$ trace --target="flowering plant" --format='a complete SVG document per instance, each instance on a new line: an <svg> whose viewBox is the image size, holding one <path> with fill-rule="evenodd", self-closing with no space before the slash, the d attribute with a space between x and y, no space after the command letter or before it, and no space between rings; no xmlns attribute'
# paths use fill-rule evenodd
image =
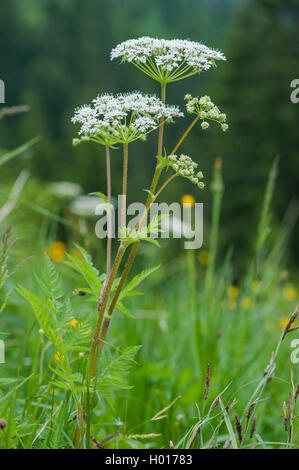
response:
<svg viewBox="0 0 299 470"><path fill-rule="evenodd" d="M111 59L122 57L122 61L126 61L133 64L148 76L161 83L168 83L183 79L209 69L214 66L217 60L226 60L224 55L220 52L197 42L186 40L169 40L146 37L142 37L138 39L128 40L116 46L111 53Z"/></svg>
<svg viewBox="0 0 299 470"><path fill-rule="evenodd" d="M163 156L163 135L165 123L172 122L174 118L183 116L182 112L175 106L165 104L167 84L210 69L217 60L225 60L225 56L220 52L196 42L184 40L167 40L144 37L125 41L114 48L111 53L111 59L119 58L134 65L148 76L161 83L161 99L138 92L117 95L105 94L94 99L91 106L84 106L76 110L72 122L82 124L79 133L79 140L75 140L75 144L84 141L94 141L106 146L107 168L107 183L108 201L111 195L110 156L109 150L111 146L118 143L123 144L123 183L122 194L124 198L121 209L122 230L127 236L121 238L116 257L111 268L111 238L107 244L107 277L98 300L98 316L89 358L89 381L95 377L99 358L103 348L113 312L117 304L140 242L149 235L145 226L145 217L151 205L165 187L177 176L185 177L201 189L204 189L203 172L194 173L198 165L188 156L182 154L179 158L174 155L198 120L202 120L202 129L208 128L207 119L217 121L221 126L223 131L227 131L226 117L208 97L194 98L186 94L187 112L197 115L172 151ZM144 139L146 134L158 129L158 144L156 169L148 193L145 213L140 219L134 232L130 240L130 231L125 228L125 199L127 191L128 144L138 139ZM157 190L162 171L165 167L171 167L175 173ZM129 246L131 246L131 251L125 264L113 295L112 291L122 261ZM135 236L138 228L143 236Z"/></svg>
<svg viewBox="0 0 299 470"><path fill-rule="evenodd" d="M191 157L177 152L197 122L202 121L201 129L209 128L208 120L219 123L223 131L227 131L226 117L208 97L199 98L186 95L187 113L196 115L182 136L170 151L163 146L165 124L174 122L175 118L184 117L177 106L166 104L166 85L210 69L219 60L225 60L223 54L196 42L181 40L162 40L145 37L134 40L130 40L118 45L111 53L111 59L119 58L134 65L141 71L161 84L161 98L144 94L138 91L115 95L108 93L96 97L90 105L85 105L76 109L72 121L75 125L79 125L78 136L73 142L75 146L84 142L94 142L105 147L107 179L107 195L94 192L105 200L108 234L107 241L106 272L100 274L93 264L91 258L83 248L78 247L79 259L69 254L66 264L82 275L87 286L77 290L73 296L86 296L97 305L96 321L92 315L83 322L79 321L69 299L63 301L59 277L49 259L46 259L46 271L40 282L42 289L47 295L46 301L23 288L18 290L32 306L41 327L41 331L55 347L55 374L59 377L53 385L69 390L73 396L76 409L77 426L74 439L74 446L84 446L89 430L92 411L96 397L95 391L107 394L107 386L125 388L123 379L114 380L106 372L98 376L99 366L102 362L102 354L113 313L118 310L128 313L122 301L126 297L136 294L135 287L155 269L146 270L136 276L126 285L126 281L140 243L148 241L158 244L150 235L160 232L161 218L155 217L147 224L147 216L154 202L168 185L177 177L186 178L200 189L204 189L203 174ZM126 206L129 148L136 140L144 140L148 134L158 130L158 146L153 155L156 159L156 166L143 211L134 227L126 227ZM120 212L121 226L116 255L112 261L112 225L111 194L112 188L110 152L120 145L123 151L122 194ZM127 371L127 363L139 348L130 348L118 359ZM160 183L164 170L172 170L170 176ZM74 372L72 362L80 360L80 369ZM77 352L77 359L71 357Z"/></svg>

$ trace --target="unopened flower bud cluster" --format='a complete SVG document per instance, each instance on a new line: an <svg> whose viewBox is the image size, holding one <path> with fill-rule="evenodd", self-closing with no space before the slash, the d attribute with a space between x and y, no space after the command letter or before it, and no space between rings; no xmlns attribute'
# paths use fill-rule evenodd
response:
<svg viewBox="0 0 299 470"><path fill-rule="evenodd" d="M191 181L192 183L197 185L200 189L204 189L204 184L201 180L203 179L203 174L201 171L196 173L196 169L199 165L193 161L189 156L182 154L179 158L177 155L170 155L168 158L168 163L177 174Z"/></svg>
<svg viewBox="0 0 299 470"><path fill-rule="evenodd" d="M221 112L218 107L214 104L209 96L197 97L193 97L188 93L185 97L186 105L186 109L189 114L197 114L202 121L201 126L203 130L209 128L209 124L206 120L212 120L220 124L221 127L224 132L227 131L229 126L226 122L227 118L226 114L222 113Z"/></svg>

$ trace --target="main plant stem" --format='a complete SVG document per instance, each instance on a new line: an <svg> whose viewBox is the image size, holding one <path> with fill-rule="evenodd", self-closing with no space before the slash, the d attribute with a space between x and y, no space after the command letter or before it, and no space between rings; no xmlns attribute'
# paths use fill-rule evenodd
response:
<svg viewBox="0 0 299 470"><path fill-rule="evenodd" d="M105 318L101 334L100 345L100 355L102 350L107 332L114 309L116 305L123 286L135 257L138 248L139 242L133 243L133 245L128 259L121 276L118 287L116 290L109 308L107 318ZM163 168L158 160L146 204L146 208L145 211L141 217L138 227L142 226L145 220L151 205L156 199L162 191L177 175L172 175L161 187L158 192L154 195L160 176L161 172ZM199 119L198 115L190 125L172 151L170 155L174 154L180 146L187 136ZM159 129L158 146L158 155L162 154L163 145L164 121L162 121ZM166 92L166 87L162 85L161 88L161 99L165 104Z"/></svg>
<svg viewBox="0 0 299 470"><path fill-rule="evenodd" d="M110 152L110 148L107 144L106 149L106 160L107 182L107 197L108 205L107 226L108 230L107 245L107 250L106 271L107 277L109 276L111 267L111 255L112 235L111 233L112 229L112 225L111 202L111 175Z"/></svg>
<svg viewBox="0 0 299 470"><path fill-rule="evenodd" d="M108 328L110 324L111 318L117 302L123 286L129 272L131 266L135 257L136 252L139 244L139 242L135 242L133 246L126 264L122 273L122 275L111 303L107 315L104 319L103 326L101 333L99 348L99 356L101 356L102 351L106 336Z"/></svg>
<svg viewBox="0 0 299 470"><path fill-rule="evenodd" d="M126 142L123 146L123 171L122 190L121 211L121 228L127 227L126 226L126 205L127 187L127 183L128 163L128 145Z"/></svg>
<svg viewBox="0 0 299 470"><path fill-rule="evenodd" d="M97 352L98 340L103 320L106 307L109 299L109 295L116 275L123 256L126 249L127 245L121 243L116 256L111 272L103 286L101 294L98 303L98 317L96 325L92 344L89 357L89 383L94 378L96 374L98 358Z"/></svg>
<svg viewBox="0 0 299 470"><path fill-rule="evenodd" d="M121 244L111 272L101 294L98 305L98 313L99 313L90 354L89 369L89 379L95 378L97 363L102 351L103 346L111 319L112 314L136 254L139 242L133 244L128 260L123 271L117 288L108 311L108 314L103 322L104 316L113 282L116 276L120 264L127 247L127 244ZM153 201L158 195L154 195L163 167L158 160L155 170L154 176L150 188L146 203L146 213L147 213ZM162 154L163 147L164 125L164 118L161 118L158 139L158 155ZM172 151L171 155L175 153L200 117L197 116L185 132L182 137ZM123 194L126 194L127 180L124 176L127 172L127 149L124 148L124 161L123 184ZM161 101L165 104L166 96L166 84L161 84ZM99 339L100 334L100 343L99 354L97 352ZM124 182L125 184L125 192L124 189ZM101 326L102 329L100 333Z"/></svg>
<svg viewBox="0 0 299 470"><path fill-rule="evenodd" d="M96 376L97 364L99 358L98 349L98 342L101 329L105 330L105 326L103 323L105 312L109 298L109 295L116 275L123 256L127 247L127 244L121 244L118 251L112 270L109 265L109 272L107 268L107 279L103 287L98 303L98 316L89 358L89 381ZM121 228L125 227L126 221L126 205L127 183L128 161L128 145L126 142L123 146L123 173L122 190L121 213ZM109 234L109 227L108 232Z"/></svg>
<svg viewBox="0 0 299 470"><path fill-rule="evenodd" d="M101 333L99 351L99 357L101 354L104 342L110 322L112 314L120 294L123 285L125 281L136 254L139 242L135 242L133 246L126 264L121 276L118 287L112 300L107 316L104 321ZM157 186L162 169L159 161L158 160L149 193L146 203L146 207L150 206L154 192ZM126 194L127 182L127 162L128 164L127 146L124 145L124 154L123 177L123 189L121 226L125 226L123 223L123 210L124 194ZM158 155L162 155L164 128L164 118L161 116L158 139L158 150L157 148ZM108 293L103 295L107 301L104 308L101 306L101 324L102 324L104 313L108 300L111 287L108 292L107 287L109 286L105 286L105 290ZM166 96L166 85L164 82L161 86L161 101L165 104ZM117 268L118 269L120 263L119 261ZM122 259L124 251L121 256ZM97 332L97 338L99 333ZM116 276L117 269L115 273Z"/></svg>

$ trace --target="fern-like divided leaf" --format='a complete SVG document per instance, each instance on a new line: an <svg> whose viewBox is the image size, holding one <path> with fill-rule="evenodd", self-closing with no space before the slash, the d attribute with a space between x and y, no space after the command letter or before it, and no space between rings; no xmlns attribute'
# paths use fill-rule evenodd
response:
<svg viewBox="0 0 299 470"><path fill-rule="evenodd" d="M102 275L100 276L99 272L95 267L92 262L91 256L83 248L76 244L77 249L78 249L82 256L83 257L75 257L67 253L68 261L65 261L65 264L76 271L82 275L86 282L89 288L81 288L86 292L90 293L94 298L98 299L102 287L102 283L105 279L107 275Z"/></svg>
<svg viewBox="0 0 299 470"><path fill-rule="evenodd" d="M160 265L155 266L155 267L144 270L140 273L134 276L133 278L126 286L122 291L119 298L121 300L122 298L134 295L139 295L139 292L135 291L134 289L144 280L150 275L154 272L159 269L161 265Z"/></svg>
<svg viewBox="0 0 299 470"><path fill-rule="evenodd" d="M134 289L145 279L151 274L161 267L160 266L159 264L158 266L145 270L144 270L139 274L133 277L133 278L125 287L122 291L119 297L118 301L116 305L116 308L126 315L134 318L134 315L125 307L121 301L125 298L131 296L141 295L141 293L135 290Z"/></svg>
<svg viewBox="0 0 299 470"><path fill-rule="evenodd" d="M46 255L44 271L38 280L43 290L46 295L46 299L31 292L23 286L19 286L17 290L20 294L32 307L39 324L42 329L44 334L55 347L55 370L52 369L62 380L55 384L60 387L71 391L79 408L79 402L77 396L78 390L76 386L76 378L71 369L68 354L70 353L83 343L89 341L85 334L86 327L81 330L81 325L77 328L72 328L70 324L70 319L74 319L74 313L69 299L64 299L60 276L51 260ZM81 346L80 350L84 349Z"/></svg>
<svg viewBox="0 0 299 470"><path fill-rule="evenodd" d="M128 246L133 243L141 241L145 241L154 244L159 247L159 243L152 235L156 236L163 231L160 226L161 219L167 216L167 214L162 214L158 215L155 215L151 220L147 226L140 227L136 230L135 228L131 229L129 227L125 227L120 229L120 235L119 241L126 243Z"/></svg>
<svg viewBox="0 0 299 470"><path fill-rule="evenodd" d="M37 295L31 292L22 286L18 286L17 290L31 305L38 321L45 334L48 338L56 347L59 353L63 355L64 349L62 341L58 333L57 334L58 325L52 303L49 299L45 300Z"/></svg>
<svg viewBox="0 0 299 470"><path fill-rule="evenodd" d="M42 276L36 275L35 276L36 279L41 288L52 301L58 301L63 295L62 283L60 275L56 269L54 264L46 253L44 253L45 259L45 264Z"/></svg>
<svg viewBox="0 0 299 470"><path fill-rule="evenodd" d="M141 347L140 345L125 348L123 351L115 353L113 356L108 351L106 354L103 361L103 366L97 382L97 390L107 399L109 399L112 391L119 390L124 390L132 388L128 382L128 375L132 366L137 362L133 359Z"/></svg>

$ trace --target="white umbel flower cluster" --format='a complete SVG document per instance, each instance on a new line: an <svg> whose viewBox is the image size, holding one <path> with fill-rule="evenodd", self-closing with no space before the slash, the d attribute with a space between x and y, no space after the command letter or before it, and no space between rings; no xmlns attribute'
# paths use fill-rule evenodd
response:
<svg viewBox="0 0 299 470"><path fill-rule="evenodd" d="M184 114L175 106L167 105L155 96L147 95L137 92L116 95L106 94L99 96L93 100L91 105L85 105L75 110L75 112L72 122L82 124L79 133L80 139L75 139L74 145L84 140L94 140L104 145L111 145L115 143L128 143L141 138L158 127L162 117L167 122L171 122L174 117L180 117Z"/></svg>
<svg viewBox="0 0 299 470"><path fill-rule="evenodd" d="M111 52L111 60L121 57L122 61L126 61L132 63L156 80L167 83L168 82L178 80L190 75L209 69L214 65L216 60L226 60L225 56L220 52L210 48L200 43L188 40L182 40L178 39L170 40L160 39L148 37L140 37L142 38L128 40L117 45Z"/></svg>
<svg viewBox="0 0 299 470"><path fill-rule="evenodd" d="M170 155L168 158L168 163L172 168L178 175L188 179L194 184L196 184L200 189L204 189L204 184L201 180L203 179L203 174L201 171L196 173L195 171L198 166L198 164L193 161L189 156L183 154L179 157L176 155Z"/></svg>
<svg viewBox="0 0 299 470"><path fill-rule="evenodd" d="M209 96L197 97L193 97L188 93L185 97L186 105L186 109L189 114L195 114L199 116L202 121L201 126L203 130L209 128L209 124L206 120L211 120L217 122L225 133L229 127L226 122L227 118L226 114L220 112L219 108L214 104Z"/></svg>

